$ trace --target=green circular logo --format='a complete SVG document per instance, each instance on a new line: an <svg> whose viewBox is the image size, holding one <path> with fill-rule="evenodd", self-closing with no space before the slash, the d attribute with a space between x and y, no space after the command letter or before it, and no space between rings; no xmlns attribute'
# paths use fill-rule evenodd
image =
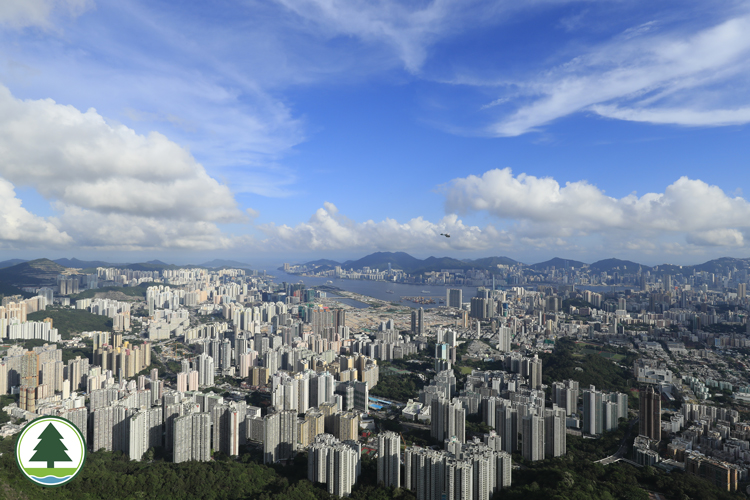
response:
<svg viewBox="0 0 750 500"><path fill-rule="evenodd" d="M80 431L74 424L67 420L56 416L43 416L32 421L26 425L18 437L15 450L17 463L23 474L33 482L46 487L56 487L65 484L74 478L82 470L86 457L86 447L84 439Z"/></svg>

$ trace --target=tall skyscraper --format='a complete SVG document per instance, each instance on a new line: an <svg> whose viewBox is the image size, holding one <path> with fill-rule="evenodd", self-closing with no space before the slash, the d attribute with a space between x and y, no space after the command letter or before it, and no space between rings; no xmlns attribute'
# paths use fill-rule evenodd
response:
<svg viewBox="0 0 750 500"><path fill-rule="evenodd" d="M394 432L389 431L379 434L378 439L377 480L378 484L382 483L384 486L398 488L401 486L400 464L400 452L401 442L400 435Z"/></svg>
<svg viewBox="0 0 750 500"><path fill-rule="evenodd" d="M297 448L297 433L298 429L297 422L297 410L285 410L264 416L265 421L263 442L264 448L264 463L268 464L293 458Z"/></svg>
<svg viewBox="0 0 750 500"><path fill-rule="evenodd" d="M425 333L424 315L424 309L420 307L419 309L412 310L411 315L411 331L417 335L421 335Z"/></svg>
<svg viewBox="0 0 750 500"><path fill-rule="evenodd" d="M518 451L518 430L519 426L517 409L505 404L497 405L495 421L497 434L501 436L501 443L504 451L510 454Z"/></svg>
<svg viewBox="0 0 750 500"><path fill-rule="evenodd" d="M542 389L542 360L538 358L536 353L533 358L529 359L528 364L529 362L529 381L531 388L536 389Z"/></svg>
<svg viewBox="0 0 750 500"><path fill-rule="evenodd" d="M497 348L500 352L504 352L508 353L511 352L511 341L512 333L511 328L503 326L498 328L498 344Z"/></svg>
<svg viewBox="0 0 750 500"><path fill-rule="evenodd" d="M466 412L461 403L457 398L451 400L441 397L433 399L431 406L431 436L441 442L454 436L461 443L465 442L465 422Z"/></svg>
<svg viewBox="0 0 750 500"><path fill-rule="evenodd" d="M544 459L545 451L544 418L536 415L534 412L522 418L522 454L525 460L534 461Z"/></svg>
<svg viewBox="0 0 750 500"><path fill-rule="evenodd" d="M661 440L661 398L660 393L654 390L654 386L648 385L645 389L640 391L639 434L657 441Z"/></svg>
<svg viewBox="0 0 750 500"><path fill-rule="evenodd" d="M555 458L566 454L566 409L557 407L555 404L552 409L545 409L544 416L544 424L545 454L545 458Z"/></svg>
<svg viewBox="0 0 750 500"><path fill-rule="evenodd" d="M552 390L553 402L564 409L569 416L577 412L579 391L579 385L578 381L571 380L567 380L564 382L554 382Z"/></svg>
<svg viewBox="0 0 750 500"><path fill-rule="evenodd" d="M462 289L448 289L447 292L446 303L448 307L461 309L462 304Z"/></svg>
<svg viewBox="0 0 750 500"><path fill-rule="evenodd" d="M127 418L135 412L121 405L114 405L100 408L93 412L93 450L105 449L107 451L118 451L129 452L129 439L130 425Z"/></svg>
<svg viewBox="0 0 750 500"><path fill-rule="evenodd" d="M603 396L601 392L596 390L594 385L587 390L583 390L583 432L593 435L597 435L602 433L604 426L604 421L602 411Z"/></svg>
<svg viewBox="0 0 750 500"><path fill-rule="evenodd" d="M207 461L211 459L211 414L204 412L187 414L174 420L174 441L173 462L178 463L192 460L199 461Z"/></svg>
<svg viewBox="0 0 750 500"><path fill-rule="evenodd" d="M213 386L215 373L214 362L213 358L205 353L203 353L198 358L199 385L204 386Z"/></svg>

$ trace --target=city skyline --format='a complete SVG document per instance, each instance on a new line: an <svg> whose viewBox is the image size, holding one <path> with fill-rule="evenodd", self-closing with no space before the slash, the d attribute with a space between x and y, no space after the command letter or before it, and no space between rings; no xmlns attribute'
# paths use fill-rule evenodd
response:
<svg viewBox="0 0 750 500"><path fill-rule="evenodd" d="M750 187L743 160L750 114L745 79L750 55L750 11L745 1L710 8L698 2L603 4L569 1L523 4L438 1L417 4L291 0L184 6L171 1L110 4L88 0L31 0L0 9L0 197L0 259L56 257L132 262L156 259L182 263L228 258L259 266L326 257L343 260L379 251L403 251L419 257L475 258L501 254L529 264L559 257L591 262L613 256L648 264L693 264L724 256L745 258L750 234L750 204L743 193Z"/></svg>

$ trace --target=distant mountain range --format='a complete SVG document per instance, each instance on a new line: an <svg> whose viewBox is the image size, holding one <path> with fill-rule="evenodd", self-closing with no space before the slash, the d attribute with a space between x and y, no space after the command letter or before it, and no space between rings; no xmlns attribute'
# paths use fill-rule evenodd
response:
<svg viewBox="0 0 750 500"><path fill-rule="evenodd" d="M557 269L571 268L580 269L585 268L594 273L607 273L634 274L640 268L642 272L650 271L654 274L682 274L689 275L696 271L726 274L729 270L750 268L750 258L742 259L726 257L691 266L679 266L667 264L652 267L627 260L613 258L605 259L589 264L575 260L556 257L547 261L530 265L526 265L509 257L493 257L459 260L447 257L419 259L403 252L377 252L355 260L348 260L342 263L328 259L322 259L305 263L306 267L313 267L320 271L331 269L338 265L345 269L361 269L365 267L383 270L388 268L389 262L393 269L398 269L411 274L417 274L444 269L477 269L496 270L498 265L522 265L527 269L540 272L553 267Z"/></svg>
<svg viewBox="0 0 750 500"><path fill-rule="evenodd" d="M0 262L0 269L16 265L27 261L23 259L12 259Z"/></svg>
<svg viewBox="0 0 750 500"><path fill-rule="evenodd" d="M552 267L556 269L573 268L577 269L588 268L589 272L630 274L635 273L640 269L657 275L668 274L678 274L691 275L694 271L724 274L733 269L750 269L750 258L739 258L725 257L690 266L681 266L666 264L651 267L631 261L611 258L588 264L575 260L556 257L544 262L527 265L508 257L502 256L460 260L448 257L429 257L425 259L418 259L404 252L377 252L355 260L348 260L342 263L328 259L320 259L304 264L320 271L338 267L360 269L366 267L383 270L387 269L389 264L395 269L399 269L411 274L417 274L445 269L474 269L497 270L497 265L523 265L528 271L541 272ZM56 260L42 259L31 260L13 259L0 262L0 295L19 292L16 287L54 285L57 276L68 268L89 269L100 267L115 267L149 271L190 267L217 268L225 267L251 269L248 264L232 260L217 259L195 266L180 266L155 260L143 263L117 264L101 261L84 261L74 258L61 258Z"/></svg>

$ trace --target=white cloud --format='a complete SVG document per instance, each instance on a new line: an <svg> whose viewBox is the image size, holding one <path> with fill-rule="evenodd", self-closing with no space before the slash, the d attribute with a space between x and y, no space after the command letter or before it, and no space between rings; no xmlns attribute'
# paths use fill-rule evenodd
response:
<svg viewBox="0 0 750 500"><path fill-rule="evenodd" d="M44 196L68 205L99 212L177 220L224 222L242 220L242 215L229 189L209 176L188 151L156 132L143 136L122 125L110 125L93 108L84 113L71 106L60 105L51 100L22 101L14 98L6 88L0 86L0 174L18 186L32 186Z"/></svg>
<svg viewBox="0 0 750 500"><path fill-rule="evenodd" d="M609 43L574 59L532 80L518 84L531 97L513 113L501 119L490 128L491 133L500 136L516 136L533 130L556 119L581 111L590 111L618 119L696 126L715 126L750 122L748 92L738 91L735 80L747 77L750 60L750 17L737 17L689 35L682 33L659 33L654 22L626 32Z"/></svg>
<svg viewBox="0 0 750 500"><path fill-rule="evenodd" d="M75 240L77 246L85 248L94 248L102 250L117 250L132 251L153 249L164 250L213 250L233 248L243 243L244 239L225 234L214 223L203 221L172 220L155 217L133 216L120 213L103 213L57 203L57 209L61 212L60 216L52 219L56 224L64 228Z"/></svg>
<svg viewBox="0 0 750 500"><path fill-rule="evenodd" d="M45 244L52 246L67 244L84 248L133 250L154 249L179 249L202 250L231 248L247 242L247 238L224 234L216 223L248 221L248 217L240 211L229 188L210 177L187 150L155 132L143 136L122 125L110 124L92 108L84 113L71 106L65 106L48 99L23 101L14 98L6 88L0 86L0 173L6 180L0 178L0 198L3 202L0 224L0 240ZM33 215L21 207L12 183L19 186L30 186L51 202L58 215L47 220Z"/></svg>
<svg viewBox="0 0 750 500"><path fill-rule="evenodd" d="M394 48L406 67L411 71L416 71L422 64L426 56L426 46L440 33L447 29L450 13L458 11L456 2L449 0L438 0L426 3L419 7L406 6L402 3L388 0L373 2L362 0L277 0L283 5L310 22L321 26L329 33L358 37L366 41L384 42Z"/></svg>
<svg viewBox="0 0 750 500"><path fill-rule="evenodd" d="M416 251L484 250L508 245L510 240L507 234L490 226L483 228L465 225L456 215L448 215L435 224L421 217L414 218L404 223L389 218L379 222L372 221L356 222L340 214L336 206L327 201L308 221L294 226L268 224L257 227L266 234L267 239L259 243L259 248L275 251L293 250L298 251L370 250ZM451 237L440 236L447 232Z"/></svg>
<svg viewBox="0 0 750 500"><path fill-rule="evenodd" d="M697 110L682 108L675 109L665 108L638 109L628 108L622 108L612 105L596 105L590 109L600 115L606 117L630 121L645 122L657 124L671 124L687 126L718 126L737 125L750 122L750 107L743 107L736 109Z"/></svg>
<svg viewBox="0 0 750 500"><path fill-rule="evenodd" d="M688 243L701 246L718 246L739 247L744 246L744 237L742 233L735 229L729 229L723 228L697 233L692 233L687 236Z"/></svg>
<svg viewBox="0 0 750 500"><path fill-rule="evenodd" d="M0 4L0 25L6 25L16 28L22 28L32 26L47 28L52 26L50 19L57 11L76 17L95 5L93 0L3 0Z"/></svg>
<svg viewBox="0 0 750 500"><path fill-rule="evenodd" d="M0 247L16 247L23 248L39 246L57 246L73 243L72 238L67 234L59 230L50 222L41 217L34 215L22 207L22 202L17 196L13 185L0 177L0 227Z"/></svg>
<svg viewBox="0 0 750 500"><path fill-rule="evenodd" d="M403 2L395 0L276 0L282 5L299 15L311 26L321 30L326 37L341 36L356 37L367 43L380 43L390 47L401 60L408 71L418 72L428 56L428 48L436 42L463 30L472 29L503 19L512 10L529 8L539 4L558 3L570 3L577 0L530 0L523 2L502 1L486 2L475 0L430 0L418 2Z"/></svg>
<svg viewBox="0 0 750 500"><path fill-rule="evenodd" d="M642 238L646 233L657 239L667 234L685 234L687 242L696 245L744 246L742 231L750 230L750 202L740 197L731 197L718 187L703 182L682 177L666 188L663 193L648 193L639 197L633 194L618 199L608 196L599 188L584 181L570 182L562 186L553 178L540 178L523 174L516 176L507 168L491 170L482 175L456 179L444 187L447 211L462 214L480 210L515 224L514 233L532 238L571 237L583 237L593 234L604 236L616 236L616 240L624 241Z"/></svg>

